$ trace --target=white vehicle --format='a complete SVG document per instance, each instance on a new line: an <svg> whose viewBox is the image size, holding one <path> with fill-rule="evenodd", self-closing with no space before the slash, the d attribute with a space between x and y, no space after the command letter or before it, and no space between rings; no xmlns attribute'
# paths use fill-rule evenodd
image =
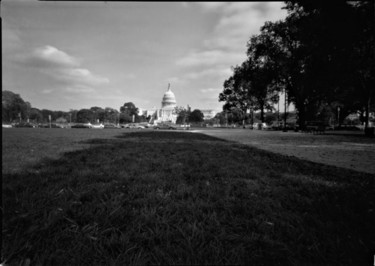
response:
<svg viewBox="0 0 375 266"><path fill-rule="evenodd" d="M129 123L131 124L127 124L123 127L125 128L132 129L144 129L145 127L139 124L135 123Z"/></svg>
<svg viewBox="0 0 375 266"><path fill-rule="evenodd" d="M91 124L91 128L98 129L103 129L104 127L104 125L102 124Z"/></svg>
<svg viewBox="0 0 375 266"><path fill-rule="evenodd" d="M12 128L13 126L9 124L2 124L2 128Z"/></svg>
<svg viewBox="0 0 375 266"><path fill-rule="evenodd" d="M254 123L253 125L253 129L262 130L266 130L271 128L265 123Z"/></svg>
<svg viewBox="0 0 375 266"><path fill-rule="evenodd" d="M262 131L263 130L268 130L272 128L265 123L262 123L261 126Z"/></svg>
<svg viewBox="0 0 375 266"><path fill-rule="evenodd" d="M88 128L92 128L92 125L89 121L88 123L84 123L83 126L84 127Z"/></svg>

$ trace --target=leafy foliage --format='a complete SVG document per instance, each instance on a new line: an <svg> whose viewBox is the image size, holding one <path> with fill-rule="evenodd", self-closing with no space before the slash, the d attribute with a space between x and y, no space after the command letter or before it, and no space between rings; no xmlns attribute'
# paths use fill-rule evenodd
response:
<svg viewBox="0 0 375 266"><path fill-rule="evenodd" d="M204 115L203 114L199 109L196 109L192 111L189 115L189 121L192 122L203 122Z"/></svg>
<svg viewBox="0 0 375 266"><path fill-rule="evenodd" d="M344 2L288 1L285 6L289 13L285 20L273 22L266 22L261 28L260 34L251 37L248 43L247 60L240 66L235 67L233 75L224 82L224 90L219 96L219 101L225 101L224 109L228 110L233 106L245 108L249 106L262 110L275 100L275 94L281 90L286 91L289 103L293 102L298 112L299 124L303 127L305 121L317 119L322 108L328 105L333 109L340 107L342 114L342 119L351 112L360 112L366 114L366 126L369 119L369 112L375 109L375 39L374 6L372 1L356 2Z"/></svg>

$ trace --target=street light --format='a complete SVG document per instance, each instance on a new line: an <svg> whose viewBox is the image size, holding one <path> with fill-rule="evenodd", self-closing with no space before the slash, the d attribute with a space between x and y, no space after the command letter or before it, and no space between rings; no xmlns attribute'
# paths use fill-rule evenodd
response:
<svg viewBox="0 0 375 266"><path fill-rule="evenodd" d="M284 123L283 132L287 132L286 124L287 118L287 112L286 114L287 110L286 112L287 108L287 96L286 89L283 91L285 92L284 99L285 103L284 101Z"/></svg>

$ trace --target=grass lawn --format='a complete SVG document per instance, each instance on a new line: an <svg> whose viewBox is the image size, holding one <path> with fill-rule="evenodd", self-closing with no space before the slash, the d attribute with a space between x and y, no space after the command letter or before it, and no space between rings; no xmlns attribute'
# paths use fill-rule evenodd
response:
<svg viewBox="0 0 375 266"><path fill-rule="evenodd" d="M66 152L62 155L35 161L33 165L3 172L2 197L3 203L2 260L13 266L29 262L33 265L99 265L180 264L224 264L289 265L344 264L359 265L372 264L375 250L375 179L373 175L305 161L276 154L197 133L157 131L114 131L106 135L105 131L85 130L93 135L79 137L79 149ZM12 151L12 138L2 137L6 146L3 161L11 163L10 158L16 158L20 151ZM53 148L59 135L49 139L46 132L45 154L53 154L53 149L48 152L49 142ZM27 135L19 135L17 143L21 145L37 132L30 128ZM62 135L81 131L61 131Z"/></svg>

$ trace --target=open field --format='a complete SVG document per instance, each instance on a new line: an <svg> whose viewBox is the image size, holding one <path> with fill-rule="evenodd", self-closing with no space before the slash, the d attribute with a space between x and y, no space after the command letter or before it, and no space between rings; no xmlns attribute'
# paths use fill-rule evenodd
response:
<svg viewBox="0 0 375 266"><path fill-rule="evenodd" d="M63 153L79 149L90 147L90 145L81 142L85 140L95 138L112 138L121 134L122 131L117 129L99 130L77 129L71 129L27 128L10 128L2 130L2 161L3 165L2 169L2 173L12 173L20 171L26 167L31 166L43 159L57 159L62 156Z"/></svg>
<svg viewBox="0 0 375 266"><path fill-rule="evenodd" d="M168 131L104 130L4 129L3 134L3 194L4 218L2 236L2 261L14 266L24 262L33 265L99 265L182 264L311 265L363 265L372 263L375 249L375 179L374 175L306 161L257 149L253 147L197 133Z"/></svg>
<svg viewBox="0 0 375 266"><path fill-rule="evenodd" d="M368 173L375 174L375 138L363 136L363 132L350 132L330 131L323 135L315 135L303 133L274 131L265 131L242 129L205 129L203 130L195 130L193 131L224 139L237 142L284 155L293 156L311 161Z"/></svg>

